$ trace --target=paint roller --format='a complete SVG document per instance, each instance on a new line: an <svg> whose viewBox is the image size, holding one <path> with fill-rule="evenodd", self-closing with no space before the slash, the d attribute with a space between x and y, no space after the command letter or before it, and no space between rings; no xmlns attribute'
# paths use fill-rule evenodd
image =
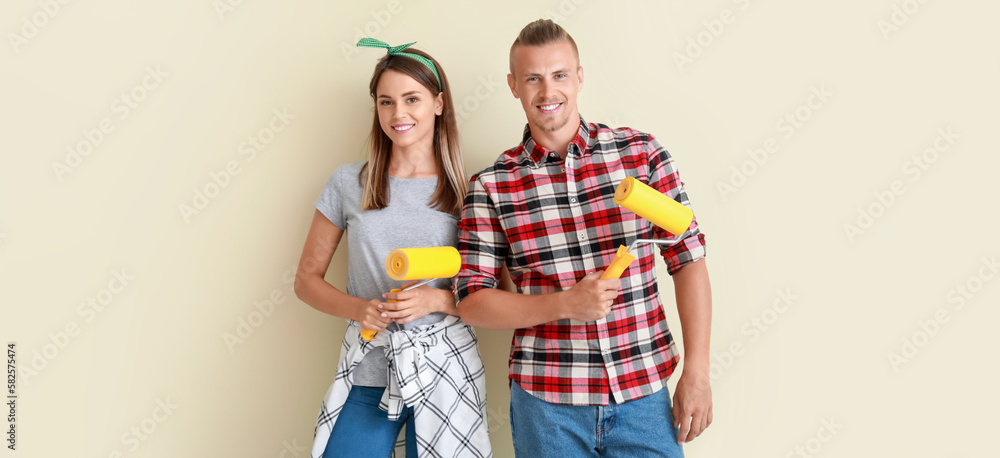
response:
<svg viewBox="0 0 1000 458"><path fill-rule="evenodd" d="M399 281L415 280L422 279L422 281L404 289L393 289L389 292L408 291L427 284L436 279L455 277L461 266L461 258L457 249L449 246L443 247L404 248L392 250L387 256L385 263L387 274L393 279ZM360 334L365 340L370 341L377 331L365 329ZM397 301L389 300L390 304Z"/></svg>
<svg viewBox="0 0 1000 458"><path fill-rule="evenodd" d="M645 184L632 177L627 177L616 188L614 199L617 204L629 210L648 221L675 235L683 234L691 225L693 218L692 210ZM606 269L601 279L618 279L627 268L637 257L629 252L639 243L651 243L664 244L677 243L673 241L652 239L637 239L627 247L620 245L616 254L611 263Z"/></svg>

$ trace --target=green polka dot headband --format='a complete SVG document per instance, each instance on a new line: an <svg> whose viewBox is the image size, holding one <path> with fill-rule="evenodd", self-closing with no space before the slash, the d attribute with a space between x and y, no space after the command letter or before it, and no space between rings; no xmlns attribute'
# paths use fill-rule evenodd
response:
<svg viewBox="0 0 1000 458"><path fill-rule="evenodd" d="M366 37L361 39L357 44L358 47L383 48L387 50L388 55L399 56L405 56L418 61L430 69L437 79L439 90L444 90L441 86L441 80L435 65L430 59L420 55L406 52L403 51L417 42L396 46L391 46L386 43L376 39Z"/></svg>

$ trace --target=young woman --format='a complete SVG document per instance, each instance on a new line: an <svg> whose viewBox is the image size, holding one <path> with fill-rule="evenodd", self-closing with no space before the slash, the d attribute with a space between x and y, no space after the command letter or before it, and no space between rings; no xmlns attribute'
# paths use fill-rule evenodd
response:
<svg viewBox="0 0 1000 458"><path fill-rule="evenodd" d="M369 87L375 106L368 160L336 168L315 204L316 210L299 264L294 291L300 299L322 312L348 319L336 376L323 402L315 433L312 457L389 457L404 422L406 426L406 456L492 456L487 430L484 370L473 330L459 319L449 278L408 291L389 293L391 289L409 286L391 280L385 272L385 258L392 249L456 245L458 216L467 188L449 85L442 67L428 55L405 45L392 47L373 39L363 39L358 46L387 48L388 54L377 63ZM348 253L348 275L346 293L324 281L329 263L346 232ZM360 337L362 329L379 331L370 342Z"/></svg>

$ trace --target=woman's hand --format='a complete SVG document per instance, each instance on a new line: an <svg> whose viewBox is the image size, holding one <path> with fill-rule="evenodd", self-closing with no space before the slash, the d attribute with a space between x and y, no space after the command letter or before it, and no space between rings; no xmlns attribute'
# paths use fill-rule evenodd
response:
<svg viewBox="0 0 1000 458"><path fill-rule="evenodd" d="M404 325L433 312L441 312L457 316L458 312L456 307L453 293L449 290L438 289L425 285L409 291L402 291L394 293L386 293L382 295L388 301L393 300L398 301L393 303L382 303L382 317ZM403 285L402 289L418 283L417 281L412 281Z"/></svg>
<svg viewBox="0 0 1000 458"><path fill-rule="evenodd" d="M359 323L363 329L367 329L377 331L382 331L386 329L391 320L385 317L381 307L384 303L377 299L373 299L366 302L362 302L357 310L353 319Z"/></svg>

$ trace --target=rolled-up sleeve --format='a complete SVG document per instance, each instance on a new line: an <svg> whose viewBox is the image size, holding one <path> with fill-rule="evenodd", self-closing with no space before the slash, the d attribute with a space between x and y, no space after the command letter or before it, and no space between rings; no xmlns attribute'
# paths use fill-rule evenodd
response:
<svg viewBox="0 0 1000 458"><path fill-rule="evenodd" d="M651 134L648 143L648 157L650 169L649 181L648 185L687 207L691 209L691 204L673 159ZM686 232L679 235L683 238L678 242L668 246L661 244L661 253L666 264L668 272L671 276L687 264L706 257L705 237L701 232L695 216ZM654 226L654 237L660 239L676 237L659 227Z"/></svg>
<svg viewBox="0 0 1000 458"><path fill-rule="evenodd" d="M486 188L478 176L474 176L470 181L469 189L465 200L459 225L459 236L458 249L461 255L462 264L455 281L456 295L459 302L478 290L498 287L502 266L508 252L507 240L502 228L495 206Z"/></svg>

